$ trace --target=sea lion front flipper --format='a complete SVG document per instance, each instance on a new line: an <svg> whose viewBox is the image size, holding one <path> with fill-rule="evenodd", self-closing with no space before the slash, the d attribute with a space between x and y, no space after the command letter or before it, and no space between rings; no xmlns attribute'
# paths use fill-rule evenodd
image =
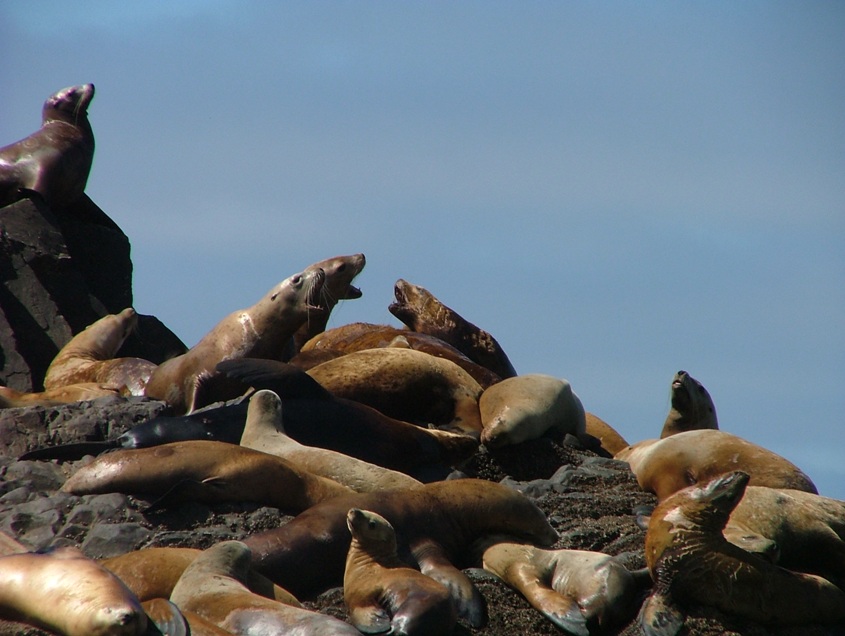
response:
<svg viewBox="0 0 845 636"><path fill-rule="evenodd" d="M563 631L576 636L590 636L586 618L577 602L573 598L563 595L538 581L534 585L525 586L520 590L530 604Z"/></svg>
<svg viewBox="0 0 845 636"><path fill-rule="evenodd" d="M391 618L387 612L379 606L375 605L369 606L358 606L351 609L349 615L350 622L360 631L365 634L380 634L389 632L391 628Z"/></svg>
<svg viewBox="0 0 845 636"><path fill-rule="evenodd" d="M673 636L678 633L683 626L685 617L668 595L655 591L646 601L643 605L639 615L638 620L646 636Z"/></svg>
<svg viewBox="0 0 845 636"><path fill-rule="evenodd" d="M332 397L330 393L302 369L294 365L275 360L252 358L240 358L222 361L217 364L216 370L229 378L237 380L256 389L264 389L271 390L278 394L281 399L322 399L327 400Z"/></svg>
<svg viewBox="0 0 845 636"><path fill-rule="evenodd" d="M160 634L167 636L189 636L187 621L177 606L165 598L155 598L141 603L149 619L147 632L144 636L150 636Z"/></svg>

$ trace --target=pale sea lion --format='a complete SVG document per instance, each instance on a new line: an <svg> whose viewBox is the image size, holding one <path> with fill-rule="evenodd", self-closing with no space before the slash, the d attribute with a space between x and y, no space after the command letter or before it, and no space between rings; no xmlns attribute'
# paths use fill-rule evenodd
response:
<svg viewBox="0 0 845 636"><path fill-rule="evenodd" d="M204 503L253 502L292 511L300 511L324 500L354 491L329 479L308 473L275 456L224 442L192 440L141 449L118 450L102 455L77 470L60 489L64 492L77 495L114 492L158 496L167 494L173 500L190 500Z"/></svg>
<svg viewBox="0 0 845 636"><path fill-rule="evenodd" d="M743 617L766 625L802 625L845 622L845 592L821 577L793 572L777 566L728 542L722 534L730 514L742 496L750 478L747 473L736 471L721 475L700 486L693 486L679 491L659 504L652 513L646 537L645 558L655 584L654 592L641 611L641 622L647 634L675 634L683 624L683 616L675 603L713 606L731 615Z"/></svg>
<svg viewBox="0 0 845 636"><path fill-rule="evenodd" d="M468 556L468 547L481 536L488 534L505 534L541 545L552 545L557 539L557 533L549 524L544 514L529 498L502 484L475 479L458 479L431 483L416 490L353 494L313 506L280 528L253 535L244 540L252 549L256 569L301 599L342 583L344 566L350 539L345 516L350 508L368 509L386 518L413 551L421 544L436 542L450 562L459 566ZM304 571L300 564L304 562L318 562L322 566Z"/></svg>
<svg viewBox="0 0 845 636"><path fill-rule="evenodd" d="M47 407L83 401L87 401L105 397L122 395L122 389L116 386L90 382L63 386L55 389L38 392L22 392L8 387L0 386L0 408L13 408L39 406Z"/></svg>
<svg viewBox="0 0 845 636"><path fill-rule="evenodd" d="M562 436L569 433L579 437L585 433L585 412L581 401L573 391L568 381L542 374L526 374L505 379L487 388L478 399L483 428L480 441L489 448L497 448L539 438L548 432Z"/></svg>
<svg viewBox="0 0 845 636"><path fill-rule="evenodd" d="M283 405L277 394L268 390L259 390L250 397L246 423L239 445L280 457L294 465L313 474L329 478L348 487L357 492L364 492L403 488L408 489L421 487L422 483L406 474L384 468L332 450L303 445L285 434L282 417Z"/></svg>
<svg viewBox="0 0 845 636"><path fill-rule="evenodd" d="M222 320L192 348L184 354L167 360L157 367L150 377L146 389L146 396L166 401L178 414L192 411L205 404L235 397L242 392L243 386L231 387L216 371L216 364L225 360L248 357L279 359L288 341L298 328L308 320L309 313L323 311L317 306L326 275L318 269L305 273L294 274L271 289L264 297L251 307L234 312Z"/></svg>
<svg viewBox="0 0 845 636"><path fill-rule="evenodd" d="M548 550L529 545L503 541L498 538L482 540L477 548L482 551L482 566L522 594L531 605L561 629L569 633L584 636L600 631L604 632L629 620L637 611L639 590L650 585L651 581L646 570L632 574L616 557L599 552L566 549Z"/></svg>
<svg viewBox="0 0 845 636"><path fill-rule="evenodd" d="M141 358L114 358L124 341L137 327L139 317L131 306L116 314L109 314L94 322L72 338L59 352L48 367L44 380L45 390L57 389L69 385L89 382L125 387L130 395L144 395L144 389L150 376L157 365Z"/></svg>
<svg viewBox="0 0 845 636"><path fill-rule="evenodd" d="M360 636L358 631L350 625L332 617L298 607L289 606L252 593L245 584L251 561L250 549L241 541L223 541L203 551L183 573L169 598L182 610L193 612L233 634L295 634L303 636Z"/></svg>
<svg viewBox="0 0 845 636"><path fill-rule="evenodd" d="M186 569L203 550L183 547L150 547L132 551L118 556L100 560L100 564L120 578L124 583L136 596L141 602L157 598L169 598L176 583ZM247 587L254 593L290 605L299 606L298 600L288 592L251 568L246 581Z"/></svg>
<svg viewBox="0 0 845 636"><path fill-rule="evenodd" d="M671 494L688 486L708 481L719 474L740 469L750 475L752 485L794 489L817 493L815 485L799 468L784 458L764 448L737 436L720 430L703 429L678 433L659 440L645 440L620 451L615 458L629 463L641 488L656 495L659 500L663 500Z"/></svg>
<svg viewBox="0 0 845 636"><path fill-rule="evenodd" d="M343 584L344 600L349 610L350 622L363 633L387 633L405 636L434 636L451 634L457 619L456 609L452 603L448 591L444 586L402 562L397 553L397 542L394 528L383 516L353 507L347 514L347 526L352 537L345 564Z"/></svg>
<svg viewBox="0 0 845 636"><path fill-rule="evenodd" d="M466 320L459 314L442 303L426 289L399 278L394 287L395 302L388 307L389 311L412 330L434 336L454 346L475 362L491 370L503 379L517 375L513 366L502 348L492 335Z"/></svg>
<svg viewBox="0 0 845 636"><path fill-rule="evenodd" d="M0 206L5 206L22 198L27 190L37 192L50 207L62 208L71 204L82 196L92 164L95 145L93 132L87 114L87 109L93 98L95 90L92 83L60 89L43 103L41 128L27 137L0 149Z"/></svg>
<svg viewBox="0 0 845 636"><path fill-rule="evenodd" d="M475 435L481 432L481 421L478 408L478 399L482 392L480 385L467 373L453 362L410 349L394 348L383 348L357 351L313 367L307 373L334 395L368 405L391 417L421 425L432 424Z"/></svg>
<svg viewBox="0 0 845 636"><path fill-rule="evenodd" d="M138 600L118 578L94 561L86 557L77 548L65 547L46 553L23 553L0 557L0 617L45 628L67 636L140 636L146 631L147 618Z"/></svg>
<svg viewBox="0 0 845 636"><path fill-rule="evenodd" d="M682 431L704 429L718 429L718 422L715 408L711 396L702 384L683 370L677 372L673 378L671 389L671 407L663 427L660 437L664 438Z"/></svg>

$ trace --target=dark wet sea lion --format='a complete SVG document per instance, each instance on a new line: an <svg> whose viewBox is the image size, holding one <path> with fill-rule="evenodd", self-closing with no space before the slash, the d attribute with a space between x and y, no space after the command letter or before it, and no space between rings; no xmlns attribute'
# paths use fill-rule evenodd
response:
<svg viewBox="0 0 845 636"><path fill-rule="evenodd" d="M704 429L719 429L715 407L709 393L701 383L684 371L678 371L674 376L671 387L671 408L668 414L660 436L662 438L684 431Z"/></svg>
<svg viewBox="0 0 845 636"><path fill-rule="evenodd" d="M52 208L62 208L71 204L82 196L92 164L95 145L93 132L86 112L95 93L94 84L83 84L62 89L50 96L44 103L42 111L42 124L40 129L23 139L0 149L0 206L4 206L23 198L27 190L37 192Z"/></svg>

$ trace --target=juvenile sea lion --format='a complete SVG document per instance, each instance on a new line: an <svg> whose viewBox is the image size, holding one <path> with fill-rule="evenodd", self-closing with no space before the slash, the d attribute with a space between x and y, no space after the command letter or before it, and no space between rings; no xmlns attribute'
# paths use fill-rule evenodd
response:
<svg viewBox="0 0 845 636"><path fill-rule="evenodd" d="M480 385L468 374L451 361L409 349L384 348L357 351L313 367L307 373L333 394L368 405L391 417L421 425L433 424L477 436L482 430L477 401L482 392Z"/></svg>
<svg viewBox="0 0 845 636"><path fill-rule="evenodd" d="M305 273L294 274L270 290L264 297L251 307L234 312L221 321L193 347L185 354L169 359L157 367L150 377L146 389L146 396L167 401L177 414L185 413L211 402L234 398L244 389L236 383L234 388L216 373L216 365L223 360L247 357L279 359L288 340L298 328L308 320L309 313L322 311L318 305L325 278L324 271L316 269Z"/></svg>
<svg viewBox="0 0 845 636"><path fill-rule="evenodd" d="M0 386L0 408L11 408L41 406L47 407L76 402L92 400L103 397L122 395L121 388L113 385L107 385L91 382L87 383L73 384L41 392L22 392L8 387Z"/></svg>
<svg viewBox="0 0 845 636"><path fill-rule="evenodd" d="M23 139L0 149L0 208L22 198L27 190L37 192L51 208L62 208L69 205L82 196L92 164L95 145L93 132L86 112L95 92L93 83L63 88L47 98L42 107L42 124L40 129Z"/></svg>
<svg viewBox="0 0 845 636"><path fill-rule="evenodd" d="M750 474L752 485L797 489L817 494L816 486L799 468L784 458L766 449L732 434L719 430L704 429L681 432L659 440L644 440L617 453L616 459L628 462L641 488L648 492L653 492L661 501L673 493L688 486L705 482L720 474L734 470L741 470Z"/></svg>
<svg viewBox="0 0 845 636"><path fill-rule="evenodd" d="M483 428L480 441L489 448L497 448L539 438L548 432L554 432L562 437L567 433L582 437L585 432L585 412L581 401L573 391L568 381L542 374L526 374L505 379L487 388L482 394L478 402Z"/></svg>
<svg viewBox="0 0 845 636"><path fill-rule="evenodd" d="M718 476L700 486L693 486L679 491L659 504L652 513L646 537L645 558L655 583L654 594L641 611L641 621L647 634L675 634L682 625L683 617L675 603L713 606L729 614L771 625L804 625L845 621L845 592L821 577L793 572L777 566L728 542L722 534L730 514L742 496L749 481L748 473L736 471Z"/></svg>
<svg viewBox="0 0 845 636"><path fill-rule="evenodd" d="M406 565L398 556L396 535L393 527L383 516L353 507L347 514L347 526L352 537L346 559L343 582L344 600L349 610L349 621L363 633L388 633L406 636L434 636L451 634L457 619L456 610L445 587L433 579Z"/></svg>
<svg viewBox="0 0 845 636"><path fill-rule="evenodd" d="M703 429L718 429L718 422L715 408L711 396L703 385L683 370L677 372L673 379L671 387L671 408L668 414L660 437L664 438L677 433L685 431Z"/></svg>
<svg viewBox="0 0 845 636"><path fill-rule="evenodd" d="M253 502L292 511L300 511L326 499L353 492L348 488L331 480L308 473L275 456L224 442L193 440L140 449L118 450L102 455L77 470L60 489L64 492L77 495L114 492L145 495L170 495L174 498L210 503L235 502Z"/></svg>
<svg viewBox="0 0 845 636"><path fill-rule="evenodd" d="M468 547L481 536L488 534L504 534L541 545L550 545L557 540L557 533L549 524L544 514L529 498L502 484L474 479L458 479L431 483L414 490L356 494L321 503L305 511L280 528L249 536L245 541L252 549L256 569L300 599L341 584L350 537L346 524L346 514L351 507L369 510L385 517L415 554L417 546L434 540L453 564L459 565L467 556ZM317 562L322 566L304 571L298 563Z"/></svg>
<svg viewBox="0 0 845 636"><path fill-rule="evenodd" d="M0 618L17 621L45 628L67 636L140 636L146 631L147 618L138 600L118 578L74 547L64 547L45 553L23 553L0 557Z"/></svg>
<svg viewBox="0 0 845 636"><path fill-rule="evenodd" d="M466 320L455 311L443 304L426 289L400 279L395 283L394 292L396 301L389 306L389 311L412 330L434 336L454 346L475 362L491 370L503 379L517 375L515 370L501 346L492 335Z"/></svg>
<svg viewBox="0 0 845 636"><path fill-rule="evenodd" d="M482 566L522 594L528 602L561 629L568 633L584 636L600 631L604 632L629 620L636 612L639 590L652 584L647 570L632 573L615 557L599 552L566 549L548 550L529 545L503 541L497 538L482 540L478 547L482 552Z"/></svg>
<svg viewBox="0 0 845 636"><path fill-rule="evenodd" d="M259 390L250 397L246 423L239 445L280 457L294 465L313 474L329 478L348 487L357 492L366 492L402 488L407 489L421 487L422 483L406 474L384 468L332 450L300 444L285 433L282 417L283 405L277 394L268 390Z"/></svg>
<svg viewBox="0 0 845 636"><path fill-rule="evenodd" d="M203 551L182 574L169 599L182 610L193 612L233 634L295 634L303 636L361 636L353 626L332 617L298 607L289 606L252 593L245 583L250 568L251 556L249 548L241 541L223 541Z"/></svg>
<svg viewBox="0 0 845 636"><path fill-rule="evenodd" d="M60 350L47 369L44 381L45 390L50 390L78 383L96 383L125 387L130 395L144 395L144 389L150 376L157 365L149 361L138 358L114 358L124 341L137 328L138 316L134 309L130 307L117 314L109 314L96 321L75 336Z"/></svg>

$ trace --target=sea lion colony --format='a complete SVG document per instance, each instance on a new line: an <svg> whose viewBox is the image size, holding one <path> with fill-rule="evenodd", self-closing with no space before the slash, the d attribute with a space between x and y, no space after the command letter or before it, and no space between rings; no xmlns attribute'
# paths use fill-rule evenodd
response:
<svg viewBox="0 0 845 636"><path fill-rule="evenodd" d="M325 259L283 280L254 305L226 316L191 350L160 365L115 355L136 322L133 308L104 317L73 338L56 356L41 393L0 392L0 408L89 400L100 394L139 395L169 403L172 415L98 447L120 449L95 458L65 481L64 492L123 492L149 498L153 509L184 501L255 502L297 515L281 527L199 551L162 547L98 563L75 550L36 554L4 535L0 549L0 617L65 634L249 634L264 630L302 634L384 633L419 634L483 633L491 609L466 568L484 568L517 590L559 629L576 635L632 629L663 636L682 630L684 608L700 604L768 625L845 622L845 503L818 496L810 478L787 460L718 428L713 400L701 384L681 370L671 381L672 405L660 438L629 445L614 428L586 410L567 381L542 375L518 375L498 341L422 288L399 278L389 310L406 328L360 323L324 330L335 303L362 295L351 282L366 264L363 254ZM543 437L578 445L590 452L628 462L641 488L658 496L643 546L647 570L630 571L607 554L553 550L558 537L543 511L529 498L508 485L462 477L457 470L480 451L519 446ZM58 208L83 192L94 144L87 117L93 85L63 89L47 100L42 131L0 150L0 200L7 203L24 196L41 196ZM345 583L348 621L304 609L299 601ZM92 452L95 445L72 449L40 449L40 458ZM725 595L724 583L741 570L743 587ZM829 558L820 559L813 545L821 536Z"/></svg>

